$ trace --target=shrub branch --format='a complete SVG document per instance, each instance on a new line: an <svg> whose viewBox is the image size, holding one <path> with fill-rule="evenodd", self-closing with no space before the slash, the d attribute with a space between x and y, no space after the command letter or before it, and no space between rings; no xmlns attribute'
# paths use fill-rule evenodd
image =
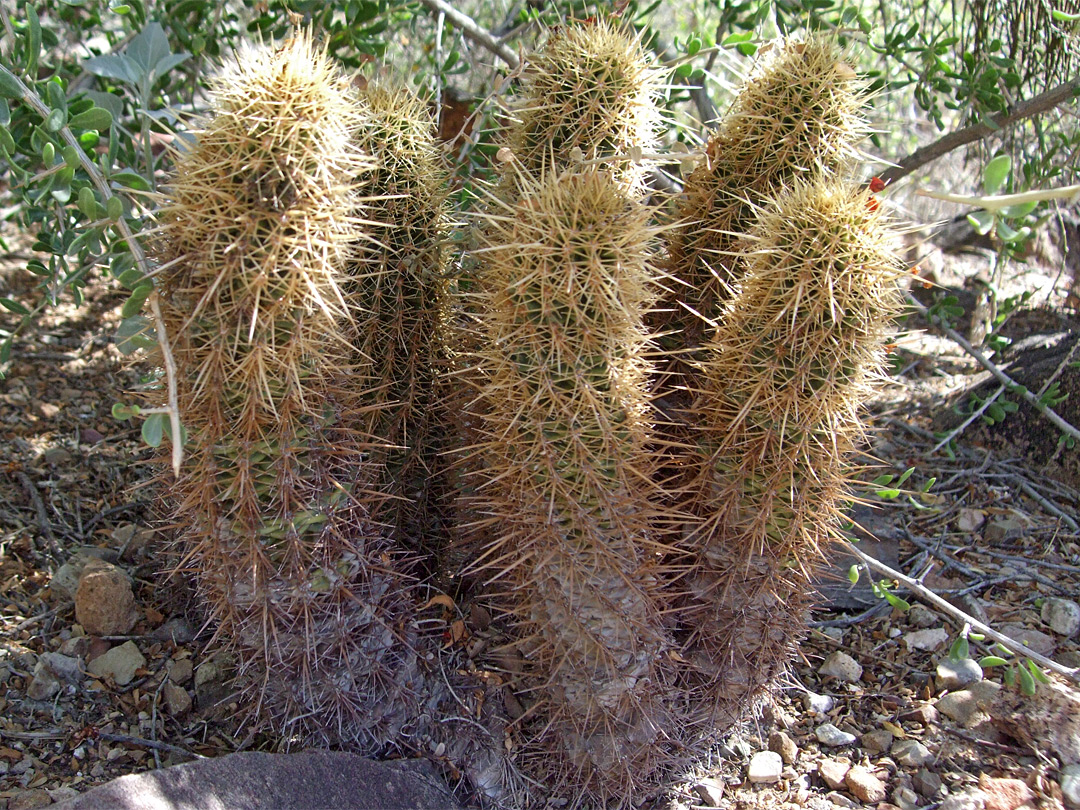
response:
<svg viewBox="0 0 1080 810"><path fill-rule="evenodd" d="M156 293L150 297L157 338L164 361L167 392L167 412L169 417L172 440L172 466L175 474L179 474L180 466L183 459L176 379L176 368L169 341L156 299ZM103 198L103 204L115 196L103 174L87 155L68 126L64 125L58 133L65 143L75 149L81 166ZM152 278L152 272L145 254L125 218L121 215L113 224L127 245L136 264L145 277ZM7 68L0 63L0 77L18 87L21 99L45 120L52 111L39 96Z"/></svg>

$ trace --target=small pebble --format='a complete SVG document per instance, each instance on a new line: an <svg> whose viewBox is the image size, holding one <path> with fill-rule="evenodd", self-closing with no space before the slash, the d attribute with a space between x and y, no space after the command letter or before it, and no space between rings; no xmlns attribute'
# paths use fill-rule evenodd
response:
<svg viewBox="0 0 1080 810"><path fill-rule="evenodd" d="M921 768L912 776L912 784L915 790L921 795L927 799L934 799L942 788L942 781L939 775L925 768Z"/></svg>
<svg viewBox="0 0 1080 810"><path fill-rule="evenodd" d="M831 696L825 695L821 695L811 692L804 693L804 704L807 710L813 713L823 715L831 711L835 704L834 700Z"/></svg>
<svg viewBox="0 0 1080 810"><path fill-rule="evenodd" d="M769 750L779 754L786 765L791 765L797 760L799 753L799 748L792 738L786 733L782 731L778 731L770 734L768 744Z"/></svg>
<svg viewBox="0 0 1080 810"><path fill-rule="evenodd" d="M921 767L932 760L933 756L924 744L914 739L895 740L891 747L890 754L901 766L913 768Z"/></svg>
<svg viewBox="0 0 1080 810"><path fill-rule="evenodd" d="M851 767L850 761L830 758L826 757L818 763L818 772L822 779L829 788L833 790L841 789L844 785L844 780Z"/></svg>
<svg viewBox="0 0 1080 810"><path fill-rule="evenodd" d="M1080 808L1080 764L1070 764L1061 769L1059 779L1059 783L1066 802L1075 808Z"/></svg>
<svg viewBox="0 0 1080 810"><path fill-rule="evenodd" d="M819 726L815 729L815 735L819 742L826 746L835 747L850 745L856 741L855 735L842 731L834 725L830 723L826 723Z"/></svg>
<svg viewBox="0 0 1080 810"><path fill-rule="evenodd" d="M937 684L939 688L952 691L982 680L983 674L981 666L975 661L969 658L965 658L958 661L950 659L944 659L937 664L936 671Z"/></svg>
<svg viewBox="0 0 1080 810"><path fill-rule="evenodd" d="M933 651L948 641L948 632L942 627L930 629L919 630L908 633L903 636L904 643L911 649L915 649L925 651Z"/></svg>
<svg viewBox="0 0 1080 810"><path fill-rule="evenodd" d="M977 789L971 789L955 794L951 794L944 799L939 806L937 810L984 810L985 806L986 795L981 791Z"/></svg>
<svg viewBox="0 0 1080 810"><path fill-rule="evenodd" d="M852 767L845 777L845 784L851 793L862 802L874 805L885 800L887 794L885 786L874 774L865 768L859 767Z"/></svg>
<svg viewBox="0 0 1080 810"><path fill-rule="evenodd" d="M819 669L817 673L823 677L834 677L842 681L854 683L859 681L863 672L862 666L847 653L837 651L828 656Z"/></svg>
<svg viewBox="0 0 1080 810"><path fill-rule="evenodd" d="M882 729L864 733L860 738L860 742L861 746L871 753L883 753L889 749L893 742L893 735L888 731Z"/></svg>
<svg viewBox="0 0 1080 810"><path fill-rule="evenodd" d="M907 615L908 622L913 626L920 629L927 629L940 624L940 620L934 612L921 605L917 604L912 606Z"/></svg>
<svg viewBox="0 0 1080 810"><path fill-rule="evenodd" d="M978 787L985 795L985 810L1017 810L1023 807L1033 807L1036 803L1038 798L1033 790L1021 779L988 777L985 773L980 775Z"/></svg>
<svg viewBox="0 0 1080 810"><path fill-rule="evenodd" d="M709 777L700 780L695 786L695 791L699 799L704 806L711 807L719 807L723 806L723 799L724 785L723 781L715 778Z"/></svg>
<svg viewBox="0 0 1080 810"><path fill-rule="evenodd" d="M771 751L762 751L754 754L751 758L748 773L748 779L753 784L770 784L779 781L783 768L783 762L781 757L778 753Z"/></svg>
<svg viewBox="0 0 1080 810"><path fill-rule="evenodd" d="M1041 619L1046 624L1057 634L1067 637L1076 636L1080 630L1080 604L1069 599L1050 597L1043 602L1041 609Z"/></svg>

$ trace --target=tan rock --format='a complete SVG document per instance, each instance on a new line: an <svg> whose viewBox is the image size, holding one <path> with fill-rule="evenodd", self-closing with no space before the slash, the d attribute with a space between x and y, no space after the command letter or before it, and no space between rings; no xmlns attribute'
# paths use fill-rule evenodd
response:
<svg viewBox="0 0 1080 810"><path fill-rule="evenodd" d="M978 787L985 795L984 810L1015 810L1027 806L1035 807L1037 796L1028 785L1019 779L996 778L981 774Z"/></svg>
<svg viewBox="0 0 1080 810"><path fill-rule="evenodd" d="M844 782L848 789L859 801L873 805L885 800L887 795L884 783L870 771L861 767L853 767L847 772Z"/></svg>
<svg viewBox="0 0 1080 810"><path fill-rule="evenodd" d="M163 694L169 713L174 717L180 717L188 712L192 706L192 698L186 689L171 682L166 682L163 690Z"/></svg>
<svg viewBox="0 0 1080 810"><path fill-rule="evenodd" d="M134 596L130 579L124 571L116 566L100 560L90 560L82 571L75 597L76 619L88 634L101 636L125 634L133 628L137 618Z"/></svg>
<svg viewBox="0 0 1080 810"><path fill-rule="evenodd" d="M825 758L820 761L818 765L818 771L822 779L828 787L834 790L841 789L844 785L844 781L847 774L852 767L849 761L829 758Z"/></svg>

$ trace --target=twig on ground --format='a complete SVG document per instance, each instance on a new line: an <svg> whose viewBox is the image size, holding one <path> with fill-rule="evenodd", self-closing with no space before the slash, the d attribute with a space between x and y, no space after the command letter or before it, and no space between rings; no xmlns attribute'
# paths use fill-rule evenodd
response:
<svg viewBox="0 0 1080 810"><path fill-rule="evenodd" d="M954 150L997 133L1026 119L1046 112L1073 99L1080 88L1080 78L1075 78L1033 98L1015 105L1010 109L977 124L948 133L936 141L917 150L903 159L896 165L879 174L880 178L887 183L893 183Z"/></svg>
<svg viewBox="0 0 1080 810"><path fill-rule="evenodd" d="M957 427L951 431L929 451L932 455L963 433L969 425L982 415L989 407L1005 390L1005 386L1002 385L971 414Z"/></svg>
<svg viewBox="0 0 1080 810"><path fill-rule="evenodd" d="M189 757L201 759L205 756L181 747L153 740L127 735L99 732L97 736L105 741L143 746L152 749L185 755Z"/></svg>
<svg viewBox="0 0 1080 810"><path fill-rule="evenodd" d="M516 71L521 65L521 60L517 53L511 48L477 23L470 17L443 0L421 0L422 4L437 14L444 14L446 20L463 32L464 35L503 60L511 69Z"/></svg>
<svg viewBox="0 0 1080 810"><path fill-rule="evenodd" d="M909 293L906 298L910 305L939 328L978 362L1012 393L1017 394L1043 415L1063 432L1080 441L1080 431L1043 402L1034 394L1011 378L999 367L939 317L933 314Z"/></svg>
<svg viewBox="0 0 1080 810"><path fill-rule="evenodd" d="M55 539L43 500L34 483L25 472L17 471L16 476L30 499L35 510L39 530L50 544L54 544Z"/></svg>
<svg viewBox="0 0 1080 810"><path fill-rule="evenodd" d="M851 552L870 567L902 584L915 594L934 605L954 618L967 623L973 629L981 633L1015 653L1026 657L1043 667L1075 683L1080 683L1080 668L1072 668L1066 667L1040 654L1021 643L999 632L956 607L922 584L872 557L850 542L844 542Z"/></svg>
<svg viewBox="0 0 1080 810"><path fill-rule="evenodd" d="M1014 480L1026 494L1038 503L1046 510L1056 516L1074 532L1080 531L1080 524L1068 514L1039 493L1026 481L1019 477L1015 477Z"/></svg>

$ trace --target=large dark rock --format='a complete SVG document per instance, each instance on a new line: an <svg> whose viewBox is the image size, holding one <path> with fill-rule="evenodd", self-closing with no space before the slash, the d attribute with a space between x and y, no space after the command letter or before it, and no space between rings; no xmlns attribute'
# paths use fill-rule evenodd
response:
<svg viewBox="0 0 1080 810"><path fill-rule="evenodd" d="M378 762L347 753L312 751L297 754L239 753L217 758L198 760L159 770L125 776L53 806L55 810L438 810L462 810L429 762L417 760Z"/></svg>

